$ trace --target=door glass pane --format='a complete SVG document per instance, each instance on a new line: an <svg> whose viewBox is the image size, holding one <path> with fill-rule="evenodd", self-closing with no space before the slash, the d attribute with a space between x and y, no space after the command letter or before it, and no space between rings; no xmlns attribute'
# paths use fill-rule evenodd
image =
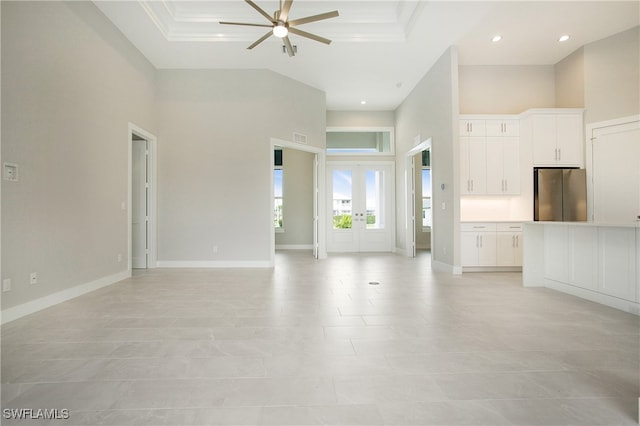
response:
<svg viewBox="0 0 640 426"><path fill-rule="evenodd" d="M352 204L353 198L352 175L352 171L348 170L334 170L332 175L333 189L333 229L352 229Z"/></svg>
<svg viewBox="0 0 640 426"><path fill-rule="evenodd" d="M383 206L384 200L384 191L383 172L376 170L368 170L365 172L366 190L366 229L380 229L384 228Z"/></svg>
<svg viewBox="0 0 640 426"><path fill-rule="evenodd" d="M431 181L431 170L423 167L422 172L422 227L424 228L431 227L432 221L432 217L431 200L432 196Z"/></svg>
<svg viewBox="0 0 640 426"><path fill-rule="evenodd" d="M274 169L274 211L275 229L283 229L283 169Z"/></svg>

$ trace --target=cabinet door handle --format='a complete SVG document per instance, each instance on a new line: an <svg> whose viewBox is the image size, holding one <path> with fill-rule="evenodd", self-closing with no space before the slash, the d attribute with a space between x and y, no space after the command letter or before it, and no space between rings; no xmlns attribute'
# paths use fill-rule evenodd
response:
<svg viewBox="0 0 640 426"><path fill-rule="evenodd" d="M561 149L558 149L558 160L561 160Z"/></svg>
<svg viewBox="0 0 640 426"><path fill-rule="evenodd" d="M479 236L480 246L481 249L483 246L483 237L481 236Z"/></svg>
<svg viewBox="0 0 640 426"><path fill-rule="evenodd" d="M479 235L476 235L476 247L479 248L480 246L479 237L480 239Z"/></svg>
<svg viewBox="0 0 640 426"><path fill-rule="evenodd" d="M516 247L516 243L515 240L516 236L514 235L512 235L512 247L514 248Z"/></svg>
<svg viewBox="0 0 640 426"><path fill-rule="evenodd" d="M469 132L473 132L473 127L472 123L469 123Z"/></svg>
<svg viewBox="0 0 640 426"><path fill-rule="evenodd" d="M516 247L519 247L519 237L520 236L516 235Z"/></svg>

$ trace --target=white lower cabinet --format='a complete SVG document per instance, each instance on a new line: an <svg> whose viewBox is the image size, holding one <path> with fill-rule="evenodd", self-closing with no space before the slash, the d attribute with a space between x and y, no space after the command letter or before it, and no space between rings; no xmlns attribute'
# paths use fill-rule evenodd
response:
<svg viewBox="0 0 640 426"><path fill-rule="evenodd" d="M638 291L636 277L636 265L637 261L636 246L636 229L627 227L602 227L598 229L599 248L598 275L598 291L608 295L631 301L637 301Z"/></svg>
<svg viewBox="0 0 640 426"><path fill-rule="evenodd" d="M569 278L569 284L594 291L598 291L598 229L593 227L571 227L569 230L569 245L570 249L569 258L570 271Z"/></svg>
<svg viewBox="0 0 640 426"><path fill-rule="evenodd" d="M522 267L522 223L505 223L479 222L477 223L461 223L461 263L463 267L496 267L501 266Z"/></svg>
<svg viewBox="0 0 640 426"><path fill-rule="evenodd" d="M562 225L549 224L544 227L544 278L628 301L640 302L640 230L633 227Z"/></svg>
<svg viewBox="0 0 640 426"><path fill-rule="evenodd" d="M521 223L516 224L498 223L496 236L498 240L496 244L497 248L496 262L497 266L522 266L522 244L523 240L522 225Z"/></svg>
<svg viewBox="0 0 640 426"><path fill-rule="evenodd" d="M568 226L564 225L547 225L544 229L544 277L551 280L568 283L569 271L569 249Z"/></svg>

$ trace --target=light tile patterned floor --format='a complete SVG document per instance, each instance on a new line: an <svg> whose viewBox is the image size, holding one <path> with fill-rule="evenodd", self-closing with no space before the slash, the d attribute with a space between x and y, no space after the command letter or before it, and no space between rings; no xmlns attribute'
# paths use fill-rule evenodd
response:
<svg viewBox="0 0 640 426"><path fill-rule="evenodd" d="M36 419L29 424L94 425L211 425L223 424L272 425L338 424L389 425L636 425L638 416L640 327L638 317L547 289L522 288L519 273L481 273L456 276L431 271L427 252L413 260L395 255L334 255L317 262L306 252L278 252L275 269L153 270L136 273L133 278L2 326L2 408L70 409L70 419L48 422ZM28 424L4 419L1 424Z"/></svg>

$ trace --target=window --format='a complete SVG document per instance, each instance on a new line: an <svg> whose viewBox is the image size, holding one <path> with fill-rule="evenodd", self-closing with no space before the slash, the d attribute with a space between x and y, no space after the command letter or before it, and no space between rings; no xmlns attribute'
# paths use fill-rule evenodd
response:
<svg viewBox="0 0 640 426"><path fill-rule="evenodd" d="M281 148L274 151L274 223L276 232L283 232L283 170L283 157Z"/></svg>
<svg viewBox="0 0 640 426"><path fill-rule="evenodd" d="M432 185L431 180L430 157L430 151L426 150L422 152L422 226L423 230L427 230L431 228L432 224Z"/></svg>
<svg viewBox="0 0 640 426"><path fill-rule="evenodd" d="M389 155L394 154L393 128L365 128L333 127L327 129L326 138L327 153L330 155Z"/></svg>

